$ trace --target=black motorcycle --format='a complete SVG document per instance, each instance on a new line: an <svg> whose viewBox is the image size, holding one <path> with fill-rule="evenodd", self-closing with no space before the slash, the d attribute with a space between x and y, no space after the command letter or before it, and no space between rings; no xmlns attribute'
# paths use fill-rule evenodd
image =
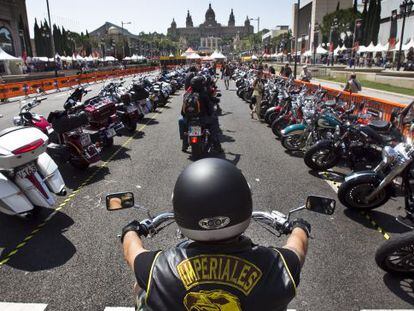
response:
<svg viewBox="0 0 414 311"><path fill-rule="evenodd" d="M414 154L414 149L411 144L401 143L393 148L389 146L385 147L382 152L382 161L373 170L353 173L345 178L345 182L339 187L338 196L342 204L348 208L359 210L370 210L376 208L385 204L391 196L395 196L400 193L404 193L405 199L405 208L407 213L407 217L398 217L397 220L407 226L414 228L414 172L413 168ZM395 183L396 178L401 178L401 182Z"/></svg>
<svg viewBox="0 0 414 311"><path fill-rule="evenodd" d="M386 130L380 134L372 126L358 125L348 125L338 126L331 140L321 140L306 151L304 158L305 164L313 170L324 171L337 165L340 161L344 159L348 167L355 171L359 170L363 170L375 167L381 160L381 152L383 147L394 142L400 141L402 137L390 130Z"/></svg>

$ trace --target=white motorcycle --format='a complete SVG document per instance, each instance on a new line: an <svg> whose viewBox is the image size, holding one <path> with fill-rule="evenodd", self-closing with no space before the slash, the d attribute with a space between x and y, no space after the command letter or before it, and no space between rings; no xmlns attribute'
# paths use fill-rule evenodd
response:
<svg viewBox="0 0 414 311"><path fill-rule="evenodd" d="M0 131L0 212L10 215L14 215L22 217L27 217L35 213L38 207L53 208L57 201L52 194L62 195L66 195L66 191L65 184L56 164L46 152L48 141L48 137L38 129L33 127L13 127Z"/></svg>

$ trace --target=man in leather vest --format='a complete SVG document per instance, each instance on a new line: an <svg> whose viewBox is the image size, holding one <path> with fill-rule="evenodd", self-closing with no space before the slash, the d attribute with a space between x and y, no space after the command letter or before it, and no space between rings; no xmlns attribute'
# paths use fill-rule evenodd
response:
<svg viewBox="0 0 414 311"><path fill-rule="evenodd" d="M301 268L306 256L310 225L302 219L294 220L286 230L292 234L283 248L264 247L256 245L247 237L242 234L249 226L252 213L252 198L249 185L240 170L227 161L219 159L205 159L192 164L183 171L176 182L173 194L173 203L175 220L181 231L189 240L165 251L147 251L139 237L148 235L148 229L136 222L128 225L123 229L122 236L125 259L134 272L137 280L137 309L142 310L233 310L285 310L290 302L295 297Z"/></svg>

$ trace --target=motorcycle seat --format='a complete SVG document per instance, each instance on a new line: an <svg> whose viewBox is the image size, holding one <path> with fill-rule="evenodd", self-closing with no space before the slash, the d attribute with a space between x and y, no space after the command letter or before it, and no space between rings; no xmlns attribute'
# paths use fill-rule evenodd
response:
<svg viewBox="0 0 414 311"><path fill-rule="evenodd" d="M389 122L382 120L374 120L369 123L369 126L375 130L380 131L385 131L389 129L391 125Z"/></svg>

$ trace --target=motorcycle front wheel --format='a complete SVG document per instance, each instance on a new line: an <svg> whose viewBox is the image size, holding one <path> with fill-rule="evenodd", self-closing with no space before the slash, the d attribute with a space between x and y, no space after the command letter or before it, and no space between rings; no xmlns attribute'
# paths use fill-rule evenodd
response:
<svg viewBox="0 0 414 311"><path fill-rule="evenodd" d="M282 137L282 142L281 140L282 145L286 150L291 151L298 151L303 149L305 145L305 141L302 136L304 135L302 134L294 134L296 135L291 135Z"/></svg>
<svg viewBox="0 0 414 311"><path fill-rule="evenodd" d="M290 125L290 122L288 121L283 117L277 119L272 123L271 127L273 134L280 138L282 137L282 135L281 131L285 128Z"/></svg>
<svg viewBox="0 0 414 311"><path fill-rule="evenodd" d="M376 262L379 267L385 271L398 276L414 276L414 230L400 235L393 237L381 245L376 252L375 257Z"/></svg>
<svg viewBox="0 0 414 311"><path fill-rule="evenodd" d="M357 179L352 179L341 184L338 191L338 197L340 201L345 207L356 210L362 211L366 211L374 209L385 204L389 200L390 196L390 192L388 188L383 189L376 197L371 200L367 202L366 197L370 195L379 185L379 181L373 177L370 178L365 176L364 178Z"/></svg>
<svg viewBox="0 0 414 311"><path fill-rule="evenodd" d="M321 141L308 149L304 157L304 161L307 166L313 170L320 171L325 171L337 165L340 160L341 156L339 152L334 147L330 141Z"/></svg>

